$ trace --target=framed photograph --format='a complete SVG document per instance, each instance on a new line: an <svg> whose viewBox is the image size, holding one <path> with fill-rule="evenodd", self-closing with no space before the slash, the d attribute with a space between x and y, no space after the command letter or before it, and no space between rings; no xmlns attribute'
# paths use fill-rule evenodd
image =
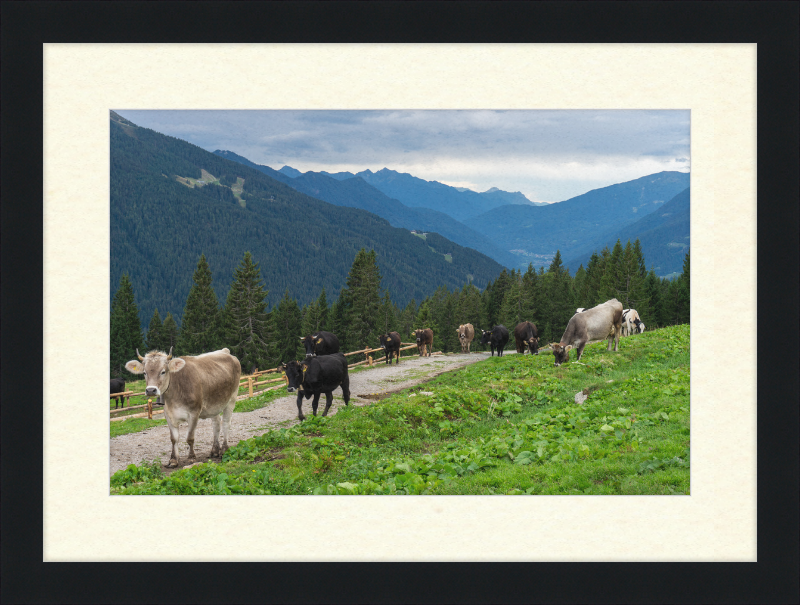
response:
<svg viewBox="0 0 800 605"><path fill-rule="evenodd" d="M760 548L767 538L790 564L796 551L756 508L756 500L769 493L774 510L790 516L792 499L779 484L758 491L756 446L766 419L777 423L780 413L756 407L756 347L731 347L719 336L734 324L742 334L757 335L755 308L787 311L785 295L764 303L756 279L756 243L770 251L787 242L796 249L796 207L779 204L771 242L762 236L764 194L792 189L768 162L758 162L758 206L756 194L757 135L782 134L774 119L763 123L755 101L768 77L774 85L783 52L765 33L775 18L754 8L724 4L723 14L748 25L730 41L722 27L708 26L708 42L675 34L701 7L665 8L662 21L673 38L650 32L645 40L625 29L610 37L574 39L561 27L561 41L544 34L541 44L513 28L511 35L438 42L427 37L404 44L375 42L358 36L329 45L327 36L308 39L295 24L296 39L242 44L210 44L188 35L152 37L143 33L156 14L141 13L127 22L148 44L138 44L115 25L113 42L73 34L54 38L50 20L36 24L43 76L42 120L43 141L43 354L36 362L44 364L43 404L42 559L45 569L63 569L59 562L239 562L244 574L253 562L507 563L506 569L538 574L558 562L602 563L606 573L621 578L636 566L611 563L677 563L686 578L695 570L720 592L700 600L725 601L736 595L790 594L794 575ZM691 495L679 496L554 496L515 498L508 496L310 497L144 498L109 496L109 414L85 408L103 400L108 361L111 272L110 110L123 110L489 111L591 110L691 112L691 269ZM470 600L469 587L484 600L514 600L526 590L519 578L508 595L477 582L451 583L465 568L441 567L448 590L438 600ZM608 594L619 601L648 601L648 595L675 595L653 583L655 568L648 566L641 579ZM629 5L582 5L579 23L595 23L601 11L630 11ZM766 587L757 570L769 562L790 582ZM539 600L553 600L564 575L554 570ZM392 600L391 595L360 592L334 582L343 593L367 600ZM10 243L29 251L31 242L9 239L4 215L4 276ZM282 584L268 600L307 600ZM757 98L762 113L769 102L786 117L785 97ZM402 600L423 600L422 594L390 581ZM302 16L282 6L269 16L295 23ZM59 593L44 583L30 591L38 601ZM504 4L491 31L514 21ZM702 564L723 562L749 563L744 572ZM796 381L772 382L773 395L796 388ZM474 23L483 5L470 5L462 23ZM776 450L796 440L796 432L771 441ZM192 521L190 532L175 531L175 516ZM4 71L4 81L22 82L22 71ZM4 214L7 206L6 171L16 164L4 158ZM379 3L372 18L386 17L391 7ZM14 599L25 600L24 586L13 583ZM4 427L21 416L4 408ZM797 462L777 466L796 478ZM274 566L289 578L306 572ZM797 91L796 73L790 72L787 89ZM773 59L772 71L760 69L767 54ZM522 14L534 25L534 9L526 6ZM16 367L4 363L4 401L8 372ZM797 418L786 406L779 408L785 419ZM12 511L4 502L4 531ZM4 304L4 318L19 308ZM319 572L326 577L336 569L322 566ZM765 175L777 177L762 189ZM797 48L797 33L786 36ZM796 114L788 129L796 134Z"/></svg>

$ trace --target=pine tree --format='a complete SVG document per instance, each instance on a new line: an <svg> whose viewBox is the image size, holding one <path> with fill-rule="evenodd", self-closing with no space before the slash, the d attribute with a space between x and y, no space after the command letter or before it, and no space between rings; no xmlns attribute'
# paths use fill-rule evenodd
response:
<svg viewBox="0 0 800 605"><path fill-rule="evenodd" d="M110 364L111 376L117 377L128 376L124 373L124 365L135 356L136 350L144 348L138 309L136 305L132 285L128 274L124 273L121 278L119 287L112 300L110 322Z"/></svg>
<svg viewBox="0 0 800 605"><path fill-rule="evenodd" d="M637 260L639 268L639 274L642 279L645 279L648 273L646 268L644 256L641 248L641 244L639 239L637 238L633 245L633 250Z"/></svg>
<svg viewBox="0 0 800 605"><path fill-rule="evenodd" d="M603 249L603 255L605 259L603 276L600 281L600 296L597 304L601 304L613 298L618 298L619 294L617 290L617 286L620 281L620 267L622 260L623 249L619 238L609 256L606 256L607 247Z"/></svg>
<svg viewBox="0 0 800 605"><path fill-rule="evenodd" d="M205 256L201 255L196 269L193 275L194 284L190 290L184 310L182 324L179 339L179 346L183 355L196 355L211 351L218 350L222 345L222 314L217 297L212 287L212 275Z"/></svg>
<svg viewBox="0 0 800 605"><path fill-rule="evenodd" d="M677 319L678 323L690 323L690 255L687 251L684 262L682 274L678 279L678 288Z"/></svg>
<svg viewBox="0 0 800 605"><path fill-rule="evenodd" d="M395 313L395 307L391 301L388 290L386 290L381 301L380 316L380 323L379 330L380 334L396 331L397 325L397 321Z"/></svg>
<svg viewBox="0 0 800 605"><path fill-rule="evenodd" d="M255 367L268 367L268 341L270 329L266 298L268 293L263 286L258 265L253 260L250 252L245 252L244 256L234 273L234 279L229 290L223 315L225 327L225 342L231 353L239 359L242 367L248 373Z"/></svg>
<svg viewBox="0 0 800 605"><path fill-rule="evenodd" d="M377 339L382 324L380 314L381 310L380 289L381 276L376 261L376 254L374 250L367 252L363 248L357 253L347 278L346 285L340 297L345 301L345 314L347 318L350 344L359 348L373 344Z"/></svg>
<svg viewBox="0 0 800 605"><path fill-rule="evenodd" d="M547 337L560 338L570 319L574 314L576 306L571 277L562 263L560 252L558 250L547 272L547 280L545 280L545 288L547 311L545 326Z"/></svg>
<svg viewBox="0 0 800 605"><path fill-rule="evenodd" d="M399 319L398 332L400 333L402 341L409 341L411 332L414 328L414 324L417 313L416 303L414 299L412 298L401 313Z"/></svg>
<svg viewBox="0 0 800 605"><path fill-rule="evenodd" d="M146 348L150 351L152 350L167 351L164 346L163 323L158 312L158 309L156 308L149 324L146 339Z"/></svg>
<svg viewBox="0 0 800 605"><path fill-rule="evenodd" d="M523 321L522 304L522 277L518 271L512 270L509 282L501 308L499 323L505 325L511 333L519 322Z"/></svg>
<svg viewBox="0 0 800 605"><path fill-rule="evenodd" d="M323 287L320 295L317 300L317 305L320 315L319 324L316 330L321 330L330 331L328 324L329 307L328 305L325 288Z"/></svg>
<svg viewBox="0 0 800 605"><path fill-rule="evenodd" d="M643 316L640 312L640 317L645 325L653 329L666 325L662 303L662 292L661 283L655 272L652 266L645 281L645 285L649 303L649 315Z"/></svg>
<svg viewBox="0 0 800 605"><path fill-rule="evenodd" d="M300 341L302 326L301 311L295 299L290 298L288 288L276 307L271 311L271 319L272 331L270 339L270 365L276 365L300 358L303 354L302 345Z"/></svg>
<svg viewBox="0 0 800 605"><path fill-rule="evenodd" d="M177 351L177 344L179 336L179 330L176 322L171 313L168 313L163 322L162 328L163 346L163 350L167 352L172 349L173 351L173 355L179 354Z"/></svg>

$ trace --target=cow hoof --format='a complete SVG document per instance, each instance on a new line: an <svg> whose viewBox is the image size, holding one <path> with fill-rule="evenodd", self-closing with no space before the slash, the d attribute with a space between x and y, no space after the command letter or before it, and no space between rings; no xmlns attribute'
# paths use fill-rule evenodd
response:
<svg viewBox="0 0 800 605"><path fill-rule="evenodd" d="M178 466L178 462L177 460L173 458L174 459L170 459L169 463L164 467L168 468L174 468Z"/></svg>
<svg viewBox="0 0 800 605"><path fill-rule="evenodd" d="M192 456L187 459L188 463L192 464L196 462L196 457L194 456Z"/></svg>
<svg viewBox="0 0 800 605"><path fill-rule="evenodd" d="M220 457L220 448L218 447L214 448L212 448L210 455L212 457Z"/></svg>

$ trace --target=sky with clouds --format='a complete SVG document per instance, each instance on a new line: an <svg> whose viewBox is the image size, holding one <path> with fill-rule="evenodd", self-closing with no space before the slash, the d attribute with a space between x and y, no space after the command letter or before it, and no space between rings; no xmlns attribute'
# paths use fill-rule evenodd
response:
<svg viewBox="0 0 800 605"><path fill-rule="evenodd" d="M558 202L595 189L663 171L690 171L690 111L684 110L311 110L128 110L114 110L135 124L191 142L209 151L230 150L254 162L279 169L286 164L301 171L355 172L388 168L428 180L482 192L493 187L512 192L519 191L533 201Z"/></svg>

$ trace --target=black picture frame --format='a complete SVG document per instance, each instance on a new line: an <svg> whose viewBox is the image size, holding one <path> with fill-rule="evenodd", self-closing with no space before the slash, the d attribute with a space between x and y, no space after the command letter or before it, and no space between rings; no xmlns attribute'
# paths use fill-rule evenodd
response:
<svg viewBox="0 0 800 605"><path fill-rule="evenodd" d="M2 2L2 317L2 603L239 603L262 602L307 603L449 602L650 603L778 603L798 601L798 274L798 165L798 16L798 2L642 2ZM758 347L758 561L754 563L638 563L354 564L349 562L301 564L211 563L42 563L42 406L29 388L43 360L42 207L38 202L42 181L42 44L53 42L269 42L757 43L758 55L758 335L740 333L735 325L723 336L731 347Z"/></svg>

